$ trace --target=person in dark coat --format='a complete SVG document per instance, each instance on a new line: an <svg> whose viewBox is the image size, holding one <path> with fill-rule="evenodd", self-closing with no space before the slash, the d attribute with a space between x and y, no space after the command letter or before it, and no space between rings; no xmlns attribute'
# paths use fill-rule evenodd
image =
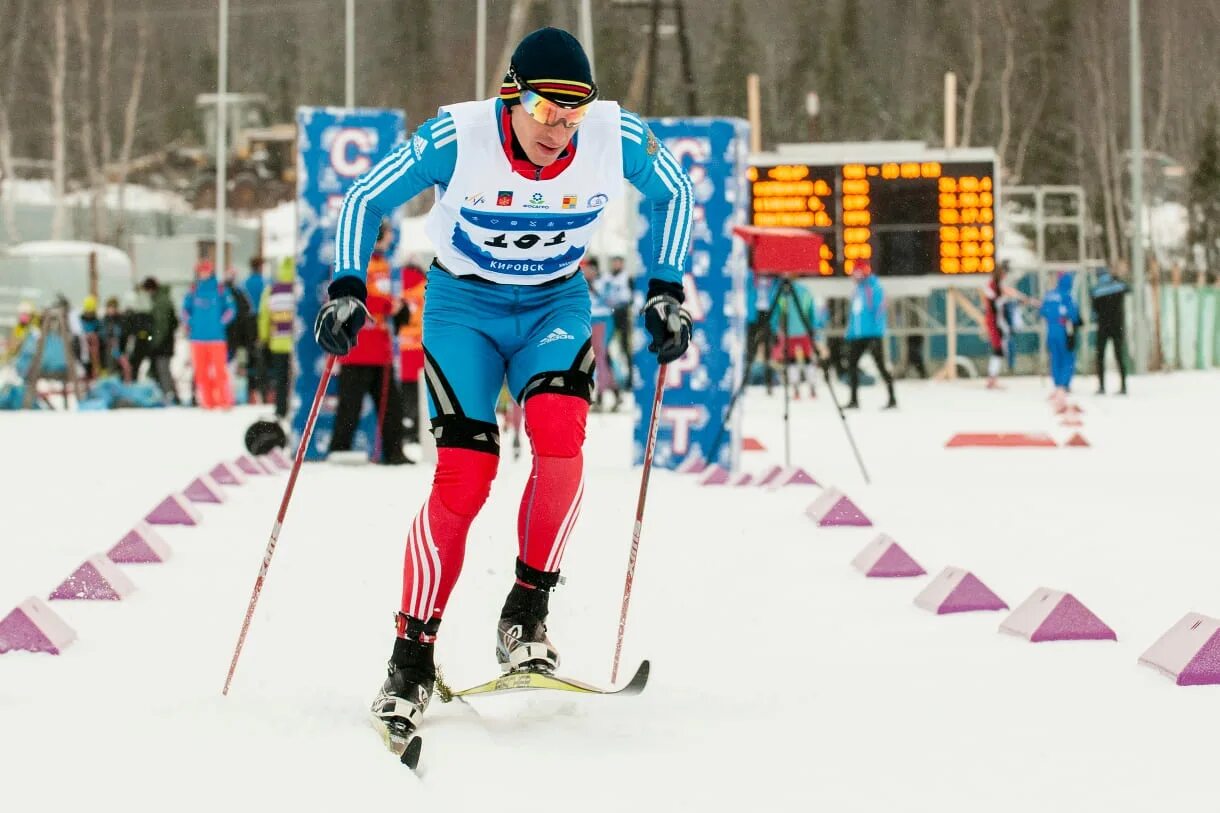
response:
<svg viewBox="0 0 1220 813"><path fill-rule="evenodd" d="M1130 291L1129 286L1104 268L1097 275L1097 283L1091 292L1097 326L1097 357L1098 394L1105 394L1105 355L1107 344L1112 342L1120 376L1120 394L1127 394L1127 372L1125 362L1125 348L1124 333L1125 323L1124 298Z"/></svg>
<svg viewBox="0 0 1220 813"><path fill-rule="evenodd" d="M147 341L147 356L152 360L155 379L169 403L176 405L181 404L170 370L170 361L174 353L175 335L180 322L168 288L159 284L156 279L149 277L142 283L142 288L150 297L151 305L149 317L150 325Z"/></svg>

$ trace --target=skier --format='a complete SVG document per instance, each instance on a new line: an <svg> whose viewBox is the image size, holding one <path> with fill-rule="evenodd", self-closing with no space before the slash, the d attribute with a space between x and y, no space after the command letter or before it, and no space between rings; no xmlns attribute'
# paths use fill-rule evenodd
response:
<svg viewBox="0 0 1220 813"><path fill-rule="evenodd" d="M1006 259L994 270L983 293L986 302L985 321L991 348L991 355L989 359L987 389L1001 389L998 379L1006 354L1006 348L1011 340L1012 328L1009 305L1015 302L1030 304L1026 297L1018 290L1006 283L1009 270L1009 263Z"/></svg>
<svg viewBox="0 0 1220 813"><path fill-rule="evenodd" d="M858 408L859 362L866 351L871 357L887 387L888 399L884 409L897 408L893 380L884 363L883 339L886 327L886 315L883 289L873 273L869 260L855 260L852 272L856 284L851 301L846 337L851 395L850 401L843 408Z"/></svg>
<svg viewBox="0 0 1220 813"><path fill-rule="evenodd" d="M596 260L587 257L582 264L582 271L588 284L591 303L591 339L594 352L595 384L595 394L592 409L596 413L603 411L602 394L608 391L614 395L613 412L621 407L622 398L609 356L610 343L614 327L614 316L607 284L607 277L601 274Z"/></svg>
<svg viewBox="0 0 1220 813"><path fill-rule="evenodd" d="M1060 399L1070 392L1071 381L1075 371L1075 356L1076 330L1079 325L1079 310L1072 293L1073 274L1064 272L1058 280L1056 289L1046 293L1038 313L1047 323L1047 342L1052 379L1055 389L1052 398Z"/></svg>
<svg viewBox="0 0 1220 813"><path fill-rule="evenodd" d="M546 27L526 36L515 49L498 98L449 105L350 189L340 212L335 275L315 325L315 338L329 354L346 354L367 317L364 271L381 218L434 184L439 194L426 226L438 254L429 271L423 321L426 381L438 458L432 489L408 536L402 601L387 678L372 707L391 733L405 738L418 724L435 686L434 644L445 607L461 568L468 528L486 500L499 462L499 431L493 408L506 375L515 401L523 406L534 461L519 513L516 577L499 616L496 655L503 671L555 669L560 659L546 634L549 592L558 584L563 551L581 504L585 426L593 389L589 292L579 267L599 215L627 179L652 203L653 247L643 321L660 364L681 358L690 341L691 318L681 306L692 215L691 183L678 164L639 118L609 101L599 101L587 56L572 34Z"/></svg>
<svg viewBox="0 0 1220 813"><path fill-rule="evenodd" d="M1097 360L1098 394L1105 394L1105 352L1108 343L1113 342L1115 355L1120 375L1120 395L1127 395L1127 374L1124 356L1125 351L1124 332L1125 319L1124 308L1124 297L1130 290L1127 284L1113 276L1108 270L1102 269L1097 276L1097 285L1090 291L1097 322Z"/></svg>
<svg viewBox="0 0 1220 813"><path fill-rule="evenodd" d="M611 258L610 274L605 278L606 298L613 310L613 328L612 345L617 343L622 355L625 374L625 388L630 391L634 386L632 335L633 327L632 310L634 281L626 271L625 261L623 257L616 256Z"/></svg>

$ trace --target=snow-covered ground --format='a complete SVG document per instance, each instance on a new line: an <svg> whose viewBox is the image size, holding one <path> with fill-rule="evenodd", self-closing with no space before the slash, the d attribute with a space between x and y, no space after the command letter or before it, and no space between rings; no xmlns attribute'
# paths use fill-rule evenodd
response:
<svg viewBox="0 0 1220 813"><path fill-rule="evenodd" d="M140 589L118 603L53 602L81 638L60 657L19 653L0 656L0 810L526 810L1125 811L1214 809L1214 723L1220 688L1181 688L1135 660L1188 610L1220 616L1214 500L1219 433L1220 373L1134 378L1130 398L1081 396L1088 449L948 450L943 443L960 431L1048 431L1063 439L1039 379L1014 380L1006 392L985 392L978 383L898 383L899 412L880 412L881 392L868 390L850 423L874 482L865 487L827 396L793 404L793 461L849 493L877 523L877 529L818 529L802 512L817 490L702 489L689 477L663 472L653 477L624 652L628 665L650 657L654 676L640 698L576 698L545 693L484 698L471 711L437 702L428 710L422 770L417 778L386 753L365 715L390 651L405 532L429 485L429 469L310 465L303 471L230 697L219 694L285 478L262 478L229 491L229 504L203 507L202 526L164 530L175 556L165 565L124 567ZM6 413L0 423L6 477L0 511L0 615L28 594L45 595L87 555L105 550L165 493L241 449L241 433L258 412ZM564 655L563 671L598 683L608 680L638 479L627 466L629 417L595 414L590 421L588 499L563 565L567 583L552 599L551 636ZM1002 613L934 617L910 603L928 580L866 580L848 563L879 529L892 535L933 574L948 563L970 568L1014 607L1039 585L1071 591L1117 631L1120 641L1034 644L996 632ZM512 577L517 502L527 465L505 460L487 508L473 528L463 577L449 606L437 655L451 684L470 685L494 673L493 624ZM749 392L745 428L771 450L744 455L748 470L782 460L779 398Z"/></svg>

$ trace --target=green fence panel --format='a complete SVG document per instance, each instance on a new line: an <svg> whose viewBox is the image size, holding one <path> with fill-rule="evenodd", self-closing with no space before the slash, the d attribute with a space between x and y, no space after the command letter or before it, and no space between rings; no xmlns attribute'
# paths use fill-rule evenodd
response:
<svg viewBox="0 0 1220 813"><path fill-rule="evenodd" d="M1178 360L1181 369L1195 369L1197 361L1199 312L1199 298L1197 289L1192 286L1182 286L1177 289L1177 310Z"/></svg>
<svg viewBox="0 0 1220 813"><path fill-rule="evenodd" d="M1215 291L1208 288L1198 288L1199 310L1197 346L1197 368L1202 369L1208 369L1212 367L1214 362L1214 343L1216 303Z"/></svg>
<svg viewBox="0 0 1220 813"><path fill-rule="evenodd" d="M1177 360L1176 301L1172 288L1162 286L1159 291L1161 346L1162 359L1166 368L1178 368Z"/></svg>
<svg viewBox="0 0 1220 813"><path fill-rule="evenodd" d="M1213 304L1213 311L1214 315L1213 324L1212 364L1220 367L1220 289L1213 288L1211 291L1211 297Z"/></svg>

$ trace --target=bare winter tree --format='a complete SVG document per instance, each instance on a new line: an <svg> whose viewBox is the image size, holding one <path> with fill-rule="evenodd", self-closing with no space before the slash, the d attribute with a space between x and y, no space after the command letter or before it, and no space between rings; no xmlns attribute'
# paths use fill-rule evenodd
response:
<svg viewBox="0 0 1220 813"><path fill-rule="evenodd" d="M52 117L51 148L53 194L54 202L51 231L52 239L60 239L64 236L66 212L65 201L67 162L65 91L67 70L67 15L66 0L52 0L53 4L50 10L53 41L53 49L45 62L50 89L50 100Z"/></svg>
<svg viewBox="0 0 1220 813"><path fill-rule="evenodd" d="M12 144L12 131L9 114L16 96L18 69L22 61L25 40L27 35L27 14L29 6L27 0L17 0L11 21L9 41L0 44L0 57L6 69L5 79L0 89L0 179L9 180L15 179L15 165ZM20 242L20 235L16 221L14 193L1 195L8 241L15 243Z"/></svg>
<svg viewBox="0 0 1220 813"><path fill-rule="evenodd" d="M1003 66L1001 70L999 81L1000 134L996 144L996 150L1002 166L1006 168L1011 166L1008 160L1008 149L1012 127L1012 109L1011 94L1013 77L1015 70L1015 24L1008 6L1007 0L996 0L996 4L1003 41Z"/></svg>
<svg viewBox="0 0 1220 813"><path fill-rule="evenodd" d="M1024 166L1031 139L1041 124L1051 86L1050 79L1049 61L1045 31L1041 30L1041 22L1035 21L1037 27L1037 46L1034 58L1036 63L1037 85L1031 106L1024 116L1012 163L1012 179L1019 184L1024 177Z"/></svg>
<svg viewBox="0 0 1220 813"><path fill-rule="evenodd" d="M122 140L117 164L118 198L118 219L115 231L115 243L122 243L126 229L126 204L127 178L130 167L142 94L147 59L149 26L147 13L138 20L137 47L127 100L124 111Z"/></svg>
<svg viewBox="0 0 1220 813"><path fill-rule="evenodd" d="M499 72L507 67L513 51L517 43L525 32L525 26L530 10L531 0L514 0L509 19L508 27L502 51L498 60L491 65L488 75L488 96L494 96L498 94L503 75Z"/></svg>
<svg viewBox="0 0 1220 813"><path fill-rule="evenodd" d="M1112 85L1113 49L1104 34L1104 27L1099 14L1085 14L1081 40L1081 55L1090 93L1082 97L1080 124L1087 148L1091 152L1101 193L1105 245L1108 262L1113 263L1123 255L1119 231L1121 221L1121 190L1115 180L1121 177L1121 156L1117 150L1117 142L1112 131L1115 126L1113 108L1115 102Z"/></svg>
<svg viewBox="0 0 1220 813"><path fill-rule="evenodd" d="M970 44L972 57L971 70L962 111L962 129L960 142L962 147L970 147L972 139L975 103L982 80L984 68L983 53L983 36L980 3L972 2L970 6L971 11Z"/></svg>
<svg viewBox="0 0 1220 813"><path fill-rule="evenodd" d="M93 111L93 102L96 98L100 108L109 91L103 91L109 80L109 66L104 58L96 73L95 79L92 32L90 27L89 0L72 0L72 13L78 58L78 84L74 106L78 119L75 123L89 186L90 212L90 240L100 241L103 230L103 197L105 193L105 179L100 169L107 159L104 148L100 156L97 149L97 134L105 128ZM110 28L113 23L113 0L106 0L103 7L103 25Z"/></svg>

